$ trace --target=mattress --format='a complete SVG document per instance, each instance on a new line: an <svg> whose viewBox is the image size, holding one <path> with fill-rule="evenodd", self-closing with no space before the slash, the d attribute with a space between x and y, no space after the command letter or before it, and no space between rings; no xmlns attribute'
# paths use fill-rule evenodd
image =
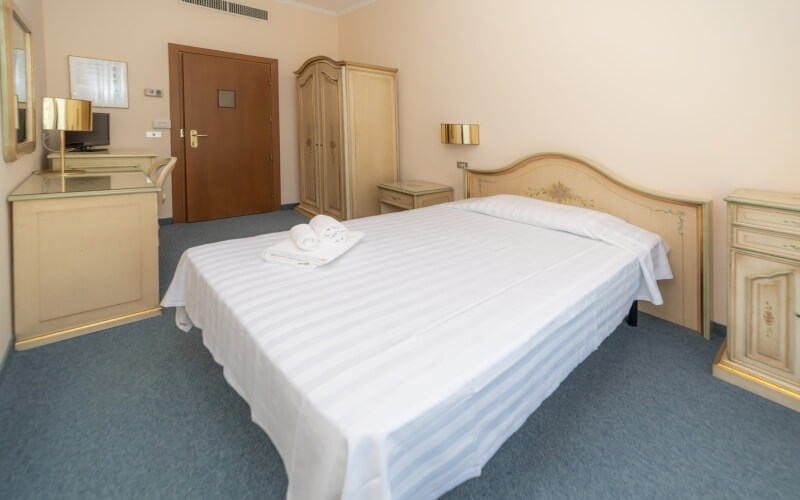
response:
<svg viewBox="0 0 800 500"><path fill-rule="evenodd" d="M288 231L190 248L181 258L162 305L177 308L176 321L182 329L201 328L205 346L222 367L227 381L250 405L253 421L265 430L281 455L289 480L287 498L398 498L435 498L479 472L496 450L558 386L622 321L634 299L660 300L648 293L647 280L665 276L666 249L658 240L651 249L659 271L654 275L635 252L607 242L468 207L461 202L349 221L348 229L365 233L360 243L332 263L312 270L264 262L262 250L288 237Z"/></svg>

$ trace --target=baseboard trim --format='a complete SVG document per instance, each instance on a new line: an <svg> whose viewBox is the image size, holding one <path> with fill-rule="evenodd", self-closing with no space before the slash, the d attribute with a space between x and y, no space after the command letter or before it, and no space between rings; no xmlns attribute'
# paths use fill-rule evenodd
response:
<svg viewBox="0 0 800 500"><path fill-rule="evenodd" d="M169 217L170 218L158 218L158 225L160 226L173 224L173 218ZM291 203L287 204L281 204L281 210L292 210L300 204L298 203Z"/></svg>
<svg viewBox="0 0 800 500"><path fill-rule="evenodd" d="M13 335L9 337L9 340L2 357L0 360L0 380L3 377L8 358L9 358L9 354L13 349L13 344L14 340Z"/></svg>

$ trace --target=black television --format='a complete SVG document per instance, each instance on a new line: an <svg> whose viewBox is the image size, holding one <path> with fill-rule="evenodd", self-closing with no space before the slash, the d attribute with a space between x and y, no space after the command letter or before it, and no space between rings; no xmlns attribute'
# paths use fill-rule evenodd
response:
<svg viewBox="0 0 800 500"><path fill-rule="evenodd" d="M92 112L92 131L65 131L65 148L74 151L104 151L108 148L98 148L98 146L106 146L110 145L110 126L109 113L100 113Z"/></svg>

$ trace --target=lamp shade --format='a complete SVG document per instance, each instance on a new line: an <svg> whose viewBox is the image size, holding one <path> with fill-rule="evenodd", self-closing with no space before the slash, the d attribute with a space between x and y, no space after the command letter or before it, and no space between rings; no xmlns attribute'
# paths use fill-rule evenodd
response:
<svg viewBox="0 0 800 500"><path fill-rule="evenodd" d="M44 97L42 109L42 126L44 130L77 131L92 131L92 105L91 101L61 98Z"/></svg>
<svg viewBox="0 0 800 500"><path fill-rule="evenodd" d="M441 142L445 144L456 144L475 145L480 144L479 131L479 125L475 124L451 124L441 123Z"/></svg>

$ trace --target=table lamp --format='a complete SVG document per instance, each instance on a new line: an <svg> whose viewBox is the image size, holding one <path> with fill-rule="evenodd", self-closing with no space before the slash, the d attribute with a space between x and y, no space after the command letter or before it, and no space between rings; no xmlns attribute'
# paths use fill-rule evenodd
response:
<svg viewBox="0 0 800 500"><path fill-rule="evenodd" d="M60 175L65 176L65 131L92 131L92 105L91 101L62 98L44 97L42 109L42 126L44 130L60 130Z"/></svg>

